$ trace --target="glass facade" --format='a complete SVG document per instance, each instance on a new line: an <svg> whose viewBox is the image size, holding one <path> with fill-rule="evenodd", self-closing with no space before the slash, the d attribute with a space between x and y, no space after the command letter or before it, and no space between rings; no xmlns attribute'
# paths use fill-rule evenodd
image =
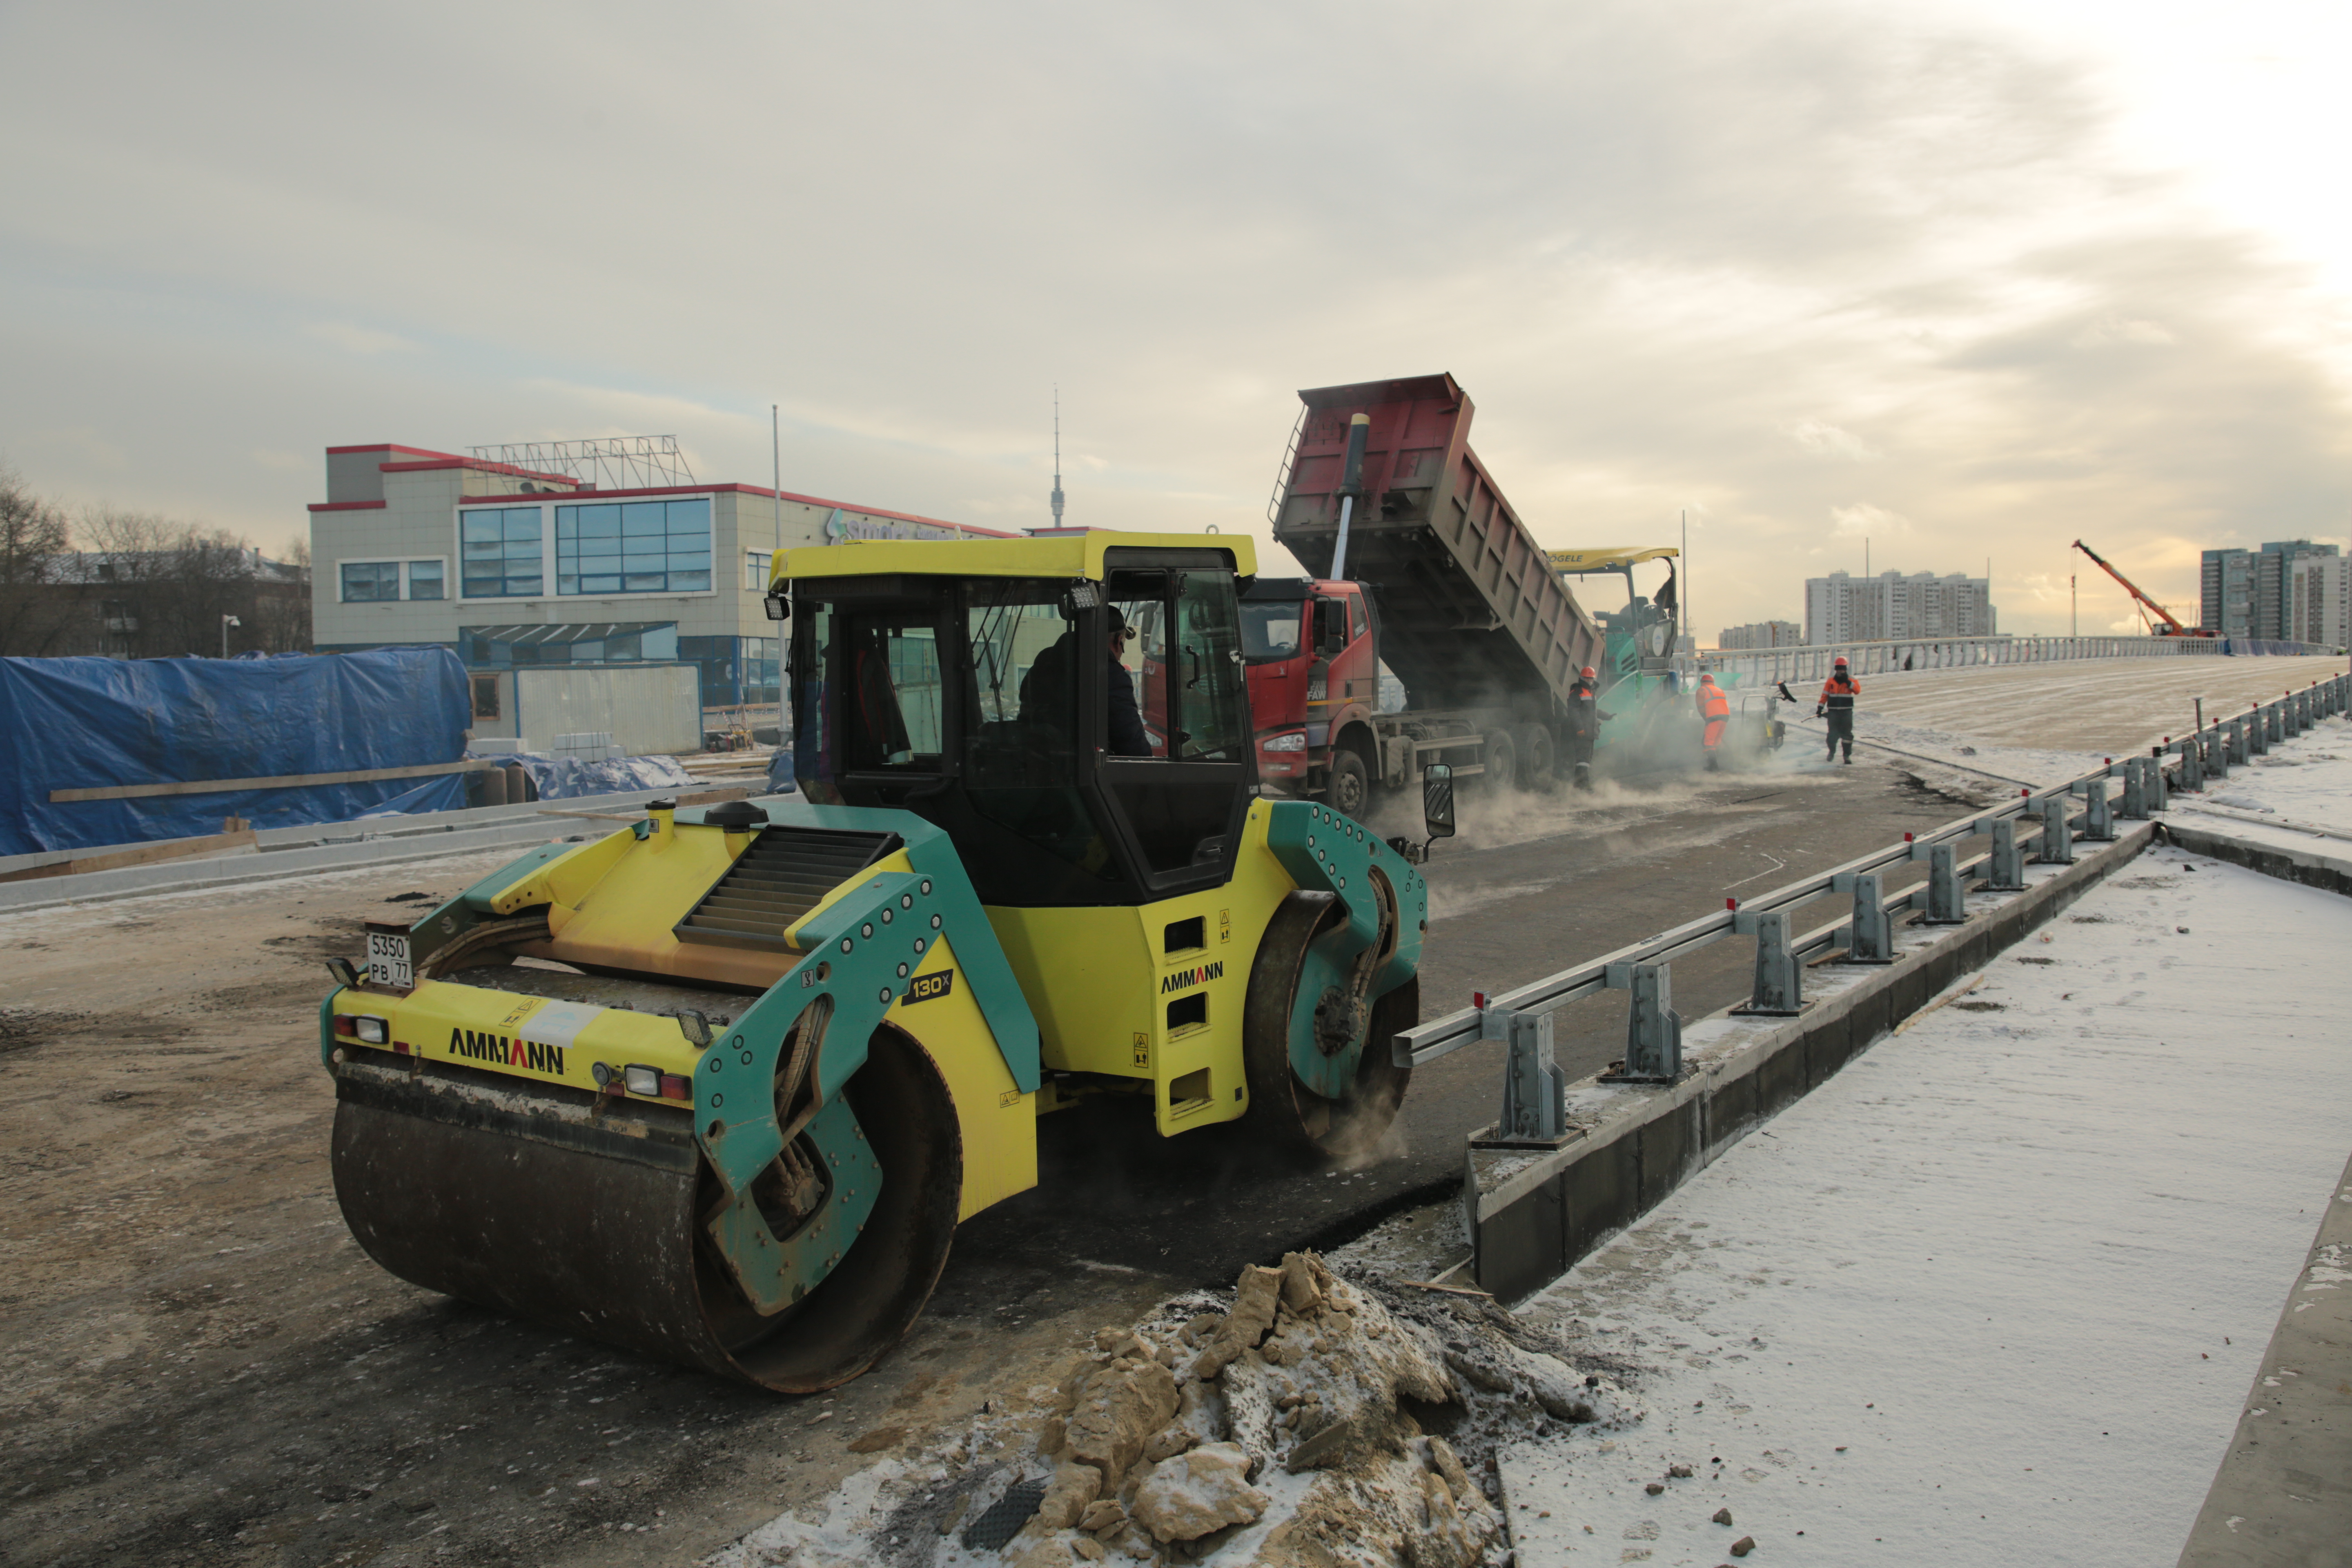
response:
<svg viewBox="0 0 2352 1568"><path fill-rule="evenodd" d="M341 599L347 603L397 601L400 596L401 563L396 562L342 563L340 569Z"/></svg>
<svg viewBox="0 0 2352 1568"><path fill-rule="evenodd" d="M688 637L678 638L678 657L701 666L704 701L710 706L775 703L779 700L779 642L772 637Z"/></svg>
<svg viewBox="0 0 2352 1568"><path fill-rule="evenodd" d="M689 500L630 501L555 506L557 593L566 595L704 592L712 589L711 504L708 497Z"/></svg>
<svg viewBox="0 0 2352 1568"><path fill-rule="evenodd" d="M498 597L533 597L544 595L543 547L541 508L472 508L462 510L460 525L464 596L469 599Z"/></svg>
<svg viewBox="0 0 2352 1568"><path fill-rule="evenodd" d="M442 561L414 561L407 563L408 597L412 600L439 601L446 597L445 569Z"/></svg>

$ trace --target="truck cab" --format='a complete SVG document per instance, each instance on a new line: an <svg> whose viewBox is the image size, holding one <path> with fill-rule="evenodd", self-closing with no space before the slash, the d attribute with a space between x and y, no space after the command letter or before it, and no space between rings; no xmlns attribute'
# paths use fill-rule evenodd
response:
<svg viewBox="0 0 2352 1568"><path fill-rule="evenodd" d="M1379 774L1377 744L1366 722L1380 710L1380 658L1376 614L1365 584L1354 581L1259 577L1244 591L1241 605L1243 646L1260 781L1272 792L1301 796L1328 797L1338 808L1355 816L1367 803L1370 781Z"/></svg>

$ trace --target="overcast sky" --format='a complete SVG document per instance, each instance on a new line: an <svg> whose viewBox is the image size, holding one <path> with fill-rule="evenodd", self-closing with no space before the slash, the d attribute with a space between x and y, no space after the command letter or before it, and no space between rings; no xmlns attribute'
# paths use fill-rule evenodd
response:
<svg viewBox="0 0 2352 1568"><path fill-rule="evenodd" d="M1477 404L1472 443L1547 545L1673 542L1688 511L1697 629L1801 613L1803 576L1872 567L1992 574L2004 630L2063 631L2078 533L2194 620L2198 549L2302 536L2343 540L2351 522L2352 244L2341 163L2352 132L2341 4L2170 7L2094 0L1743 4L973 5L58 5L0 1L0 456L46 494L226 525L274 550L304 528L329 446L380 439L428 447L607 434L677 433L702 479L766 482L771 402L781 404L786 489L1006 529L1045 522L1052 389L1059 383L1072 522L1258 531L1301 386L1447 369ZM2083 582L2084 630L2135 626L2123 595L2095 574Z"/></svg>

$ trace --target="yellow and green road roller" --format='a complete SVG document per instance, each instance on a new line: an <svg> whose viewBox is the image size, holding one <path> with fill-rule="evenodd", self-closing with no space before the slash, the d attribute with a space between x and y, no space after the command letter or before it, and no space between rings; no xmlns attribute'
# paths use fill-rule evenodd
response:
<svg viewBox="0 0 2352 1568"><path fill-rule="evenodd" d="M788 626L797 794L691 808L655 800L601 838L538 847L406 926L370 926L363 973L345 960L320 1010L321 1050L338 1088L331 1163L343 1216L368 1254L402 1279L497 1310L782 1392L826 1388L866 1370L904 1333L933 1289L959 1221L1036 1184L1036 1118L1103 1093L1146 1096L1163 1136L1241 1119L1265 1139L1310 1152L1377 1130L1395 1114L1408 1071L1391 1065L1391 1037L1419 1021L1416 969L1428 903L1417 848L1317 805L1258 795L1236 593L1256 566L1246 539L1099 531L1021 540L849 542L784 552L767 602Z"/></svg>

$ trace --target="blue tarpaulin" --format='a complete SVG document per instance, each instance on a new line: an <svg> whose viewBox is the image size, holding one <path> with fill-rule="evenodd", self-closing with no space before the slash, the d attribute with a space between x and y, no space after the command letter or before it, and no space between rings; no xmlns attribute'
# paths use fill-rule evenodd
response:
<svg viewBox="0 0 2352 1568"><path fill-rule="evenodd" d="M55 803L55 790L325 773L446 763L463 756L471 710L464 666L446 647L395 647L345 655L256 659L0 658L0 855L217 834L229 816L266 827L350 820L370 812L443 810L465 805L465 774Z"/></svg>

